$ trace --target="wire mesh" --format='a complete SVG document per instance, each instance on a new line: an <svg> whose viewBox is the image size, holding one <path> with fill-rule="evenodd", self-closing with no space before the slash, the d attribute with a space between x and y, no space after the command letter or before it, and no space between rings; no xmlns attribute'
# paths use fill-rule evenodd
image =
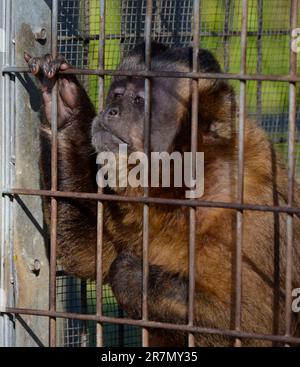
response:
<svg viewBox="0 0 300 367"><path fill-rule="evenodd" d="M71 313L95 314L96 312L95 282L91 281L85 281L67 276L62 271L58 271L57 278L57 300L58 304L57 311L60 312L67 311ZM96 322L90 320L86 321L71 319L58 319L57 336L57 345L67 347L92 347L96 345ZM125 347L136 346L140 344L140 329L130 326L104 323L104 346L116 347L121 346ZM124 317L123 313L117 305L110 288L107 284L103 289L103 313L105 316L120 317Z"/></svg>
<svg viewBox="0 0 300 367"><path fill-rule="evenodd" d="M289 73L290 35L290 2L279 0L250 0L248 10L247 53L246 71L250 74L284 75ZM75 67L98 68L98 56L100 21L100 10L99 1L95 0L84 1L80 0L65 1L61 0L59 4L59 24L58 29L59 53L65 56ZM242 0L202 0L200 14L200 46L210 50L215 54L225 72L238 73L240 69ZM107 0L106 4L105 53L105 69L116 69L123 56L139 42L144 40L146 7L146 0ZM287 160L288 122L288 105L289 87L287 83L263 81L249 81L246 88L247 108L249 115L263 126L276 148ZM193 41L192 27L193 11L193 0L153 0L152 39L173 47L191 46ZM71 312L94 313L96 305L94 283L82 281L68 277L60 273L57 283L57 293L60 306ZM59 345L70 346L94 346L96 325L94 321L61 320L58 329ZM105 345L116 346L136 345L140 343L140 332L136 329L128 326L104 324L104 333ZM104 286L104 315L122 316L109 288ZM96 107L98 98L98 76L84 77L80 78ZM300 136L298 131L297 136L297 171L300 175ZM231 81L237 93L239 93L239 81ZM111 77L105 76L105 90L109 87ZM299 116L296 125L300 126Z"/></svg>
<svg viewBox="0 0 300 367"><path fill-rule="evenodd" d="M288 74L289 68L290 28L289 22L290 10L289 2L278 0L267 0L263 1L251 0L249 4L248 15L247 58L247 72L278 75ZM201 6L200 43L202 48L210 49L216 56L225 72L238 73L240 62L241 8L242 4L241 0L217 0L213 2L206 0L202 0ZM76 1L61 1L60 36L60 51L75 65L83 65L92 69L97 68L98 56L99 22L99 2L94 0L86 1L74 0ZM106 2L106 34L105 67L109 69L116 69L121 58L135 45L143 40L144 36L146 5L146 0L111 0ZM262 125L285 158L287 153L288 109L288 85L279 82L257 81L247 82L247 108L250 115ZM192 41L192 22L193 0L155 0L153 4L152 31L152 39L173 47L190 46ZM98 76L91 76L86 83L91 98L96 104L97 98ZM299 149L297 149L297 171L300 175ZM111 77L105 77L107 92ZM238 82L232 81L233 85L238 95ZM299 144L299 133L296 142ZM297 123L299 127L300 121L298 117Z"/></svg>

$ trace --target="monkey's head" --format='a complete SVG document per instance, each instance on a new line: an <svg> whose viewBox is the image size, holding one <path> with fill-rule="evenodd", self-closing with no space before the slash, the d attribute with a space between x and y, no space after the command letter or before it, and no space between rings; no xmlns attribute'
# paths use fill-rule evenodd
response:
<svg viewBox="0 0 300 367"><path fill-rule="evenodd" d="M105 110L96 117L93 123L92 135L93 144L97 152L107 151L118 152L119 144L127 144L129 153L144 150L145 92L144 78L132 77L115 77L112 83L107 98ZM184 151L189 150L191 117L192 91L192 80L187 78L174 78L158 77L151 79L150 103L151 115L150 139L152 152L161 152ZM199 134L209 138L212 143L226 140L230 135L228 128L232 120L232 113L234 105L234 95L228 84L223 81L212 79L199 79L198 83L199 93ZM190 72L192 68L192 59L193 53L192 48L170 49L160 44L152 43L151 71L184 72ZM145 69L145 47L142 43L127 55L120 66L121 70L141 71ZM200 50L198 58L200 72L220 73L221 69L215 57L208 50Z"/></svg>

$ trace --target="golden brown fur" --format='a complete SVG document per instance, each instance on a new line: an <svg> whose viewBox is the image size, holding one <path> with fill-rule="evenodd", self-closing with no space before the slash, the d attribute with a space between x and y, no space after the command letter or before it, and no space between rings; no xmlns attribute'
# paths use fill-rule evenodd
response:
<svg viewBox="0 0 300 367"><path fill-rule="evenodd" d="M242 330L249 332L284 334L284 315L286 251L286 214L281 214L253 211L243 211L244 227L242 284ZM200 208L196 209L196 324L207 327L232 329L235 293L234 268L236 236L236 213L233 209ZM152 320L185 323L187 318L186 297L187 293L188 263L189 209L183 207L150 205L150 233L149 256L150 267L149 314ZM238 137L236 109L233 91L225 81L203 81L199 82L200 111L199 116L199 151L203 151L205 156L205 192L202 201L237 202ZM143 208L141 204L105 203L104 244L103 255L104 277L109 279L118 300L131 317L140 317L140 266L138 262L142 255L142 224ZM255 123L245 120L245 149L244 204L287 205L287 171L275 152L266 135ZM59 204L58 254L66 272L82 278L95 278L96 218L96 203L89 201L63 200ZM92 160L89 128L94 114L93 110L86 96L73 111L64 128L59 131L59 190L96 192L95 171ZM190 109L190 81L186 80L170 87L175 94L170 95L169 103L176 103L179 131L174 139L172 150L189 151L190 131L186 124ZM294 215L293 284L293 288L300 287L300 218ZM185 343L182 334L158 332L153 333L153 345L180 344ZM188 64L180 59L167 63L159 58L153 69L185 71L189 69ZM196 337L198 345L232 345L232 340L225 337L201 335ZM48 170L50 128L47 123L42 131L43 159L44 173ZM150 189L150 196L184 198L184 190ZM141 55L133 53L123 64L123 68L141 68ZM141 189L129 189L118 192L124 195L142 195ZM300 187L295 185L295 205L300 207ZM270 344L253 340L245 340L245 345L266 345ZM296 314L293 318L293 335L300 335L299 325L296 331ZM205 72L205 53L199 64ZM136 145L143 143L137 139Z"/></svg>

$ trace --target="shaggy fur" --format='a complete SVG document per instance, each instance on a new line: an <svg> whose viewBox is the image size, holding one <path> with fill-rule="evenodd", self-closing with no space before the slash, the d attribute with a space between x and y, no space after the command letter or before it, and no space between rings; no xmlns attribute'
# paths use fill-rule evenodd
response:
<svg viewBox="0 0 300 367"><path fill-rule="evenodd" d="M143 149L143 106L133 104L126 93L130 90L130 97L137 95L144 86L140 79L119 77L113 81L108 97L106 110L97 116L86 94L74 77L62 76L58 78L60 107L58 140L59 168L59 190L83 192L96 192L96 169L91 140L91 129L93 121L93 144L96 150L115 149L108 133L129 140L131 151ZM284 334L284 317L286 250L286 215L251 211L244 211L242 325L242 330L250 332ZM236 230L236 211L227 209L196 208L196 264L195 323L204 327L232 328L234 324L234 286ZM150 236L149 253L150 265L149 298L149 316L151 320L186 323L187 317L189 209L183 207L150 205ZM200 200L230 202L237 202L237 178L238 156L237 113L234 92L227 82L214 80L199 80L199 129L198 150L205 153L205 194ZM141 204L105 203L103 266L105 279L110 282L118 302L131 317L141 318L142 261L142 224L143 208ZM189 151L190 134L191 81L187 79L173 79L162 78L152 80L152 108L151 151ZM81 278L95 278L96 220L96 202L65 199L59 201L58 226L58 256L66 272ZM244 200L245 204L287 205L287 172L261 128L247 119L245 123L245 153ZM155 43L153 47L152 70L191 71L192 52L190 48L170 50ZM53 70L50 79L55 83L57 70L69 67L65 61L40 58L31 59L28 54L27 60L35 74L39 75L44 87L48 69ZM41 164L45 185L49 188L49 157L51 133L50 125L47 121L42 125L41 134L42 151ZM293 288L300 287L300 218L294 215L293 282ZM187 336L181 333L157 331L152 334L152 345L185 345ZM143 46L139 46L126 57L119 68L129 70L141 70L144 66ZM218 63L208 51L201 50L199 54L199 70L206 72L221 72ZM207 346L232 345L233 340L220 336L195 335L197 344ZM150 189L151 196L158 197L184 198L185 189ZM112 189L108 192L126 195L143 195L140 189ZM48 85L43 91L47 117L51 89ZM114 119L110 119L108 111L116 105L121 113ZM296 315L293 315L292 334L300 336ZM270 345L266 341L244 340L245 345ZM300 189L296 183L294 204L300 207ZM117 94L121 87L122 95Z"/></svg>

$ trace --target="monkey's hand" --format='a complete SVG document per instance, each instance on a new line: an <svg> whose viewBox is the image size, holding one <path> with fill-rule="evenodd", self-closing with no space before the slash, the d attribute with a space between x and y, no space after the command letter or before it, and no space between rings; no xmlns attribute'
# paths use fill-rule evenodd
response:
<svg viewBox="0 0 300 367"><path fill-rule="evenodd" d="M33 57L25 51L24 53L24 57L32 74L37 76L42 79L46 78L50 80L56 79L58 72L66 70L73 67L63 57L59 57L54 60L50 54L46 54L45 56L41 57Z"/></svg>
<svg viewBox="0 0 300 367"><path fill-rule="evenodd" d="M77 79L74 75L58 75L60 71L65 71L73 67L62 57L54 59L48 54L42 57L33 57L25 51L24 53L24 57L32 74L36 76L40 81L45 111L46 119L50 124L51 118L51 109L52 97L51 95L53 87L58 79L58 128L63 127L73 120L80 120L80 115L84 116L84 121L88 120L92 120L95 114L94 109L86 93L79 83Z"/></svg>
<svg viewBox="0 0 300 367"><path fill-rule="evenodd" d="M186 279L181 278L176 274L171 274L164 271L161 267L154 265L149 265L148 302L148 306L149 318L154 321L168 321L175 320L179 323L183 323L186 321L187 307L187 283ZM127 312L130 317L137 319L142 318L142 281L143 277L142 266L142 261L132 253L124 251L118 256L111 266L109 273L109 280L114 294L119 304L123 310Z"/></svg>
<svg viewBox="0 0 300 367"><path fill-rule="evenodd" d="M141 260L129 252L125 251L119 254L111 266L108 277L108 281L110 284L120 307L130 315L130 317L138 319L141 318L141 306L142 284L142 264Z"/></svg>

